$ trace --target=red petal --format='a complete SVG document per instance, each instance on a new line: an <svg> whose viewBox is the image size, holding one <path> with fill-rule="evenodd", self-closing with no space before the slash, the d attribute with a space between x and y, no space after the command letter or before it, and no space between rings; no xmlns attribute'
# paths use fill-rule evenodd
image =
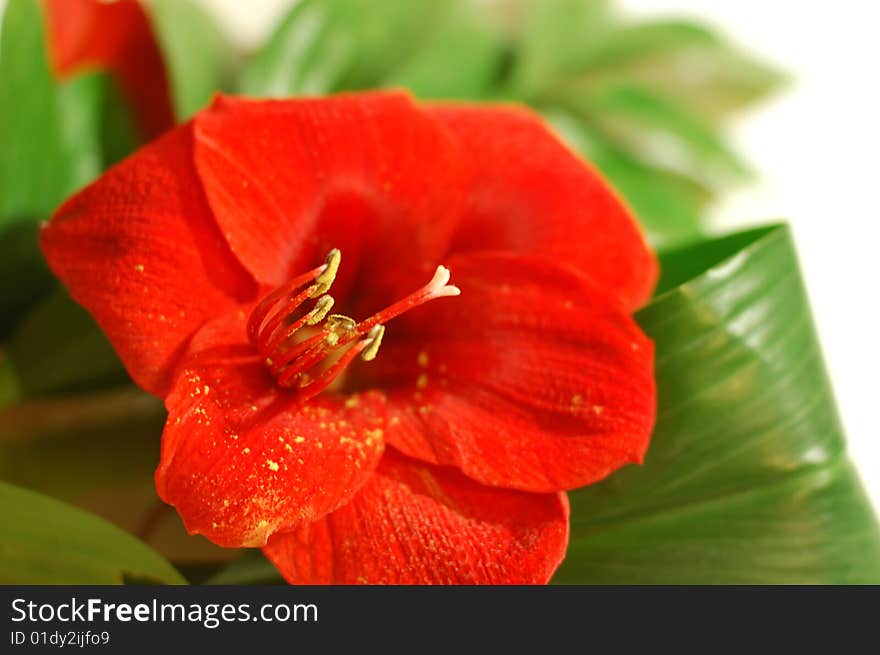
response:
<svg viewBox="0 0 880 655"><path fill-rule="evenodd" d="M385 287L390 299L422 278L429 278L456 224L465 187L458 148L449 135L402 94L370 93L318 99L259 101L223 98L196 119L196 160L212 208L235 253L259 281L274 287L320 261L331 247L341 248L345 261L333 290L334 295L344 294L356 277L369 282L372 291Z"/></svg>
<svg viewBox="0 0 880 655"><path fill-rule="evenodd" d="M318 519L350 498L369 476L383 450L384 398L373 392L345 398L325 394L301 406L293 393L279 393L262 360L257 357L245 337L245 312L239 312L207 324L193 339L189 354L166 401L169 416L163 436L161 462L155 477L160 498L176 507L190 532L202 534L221 546L261 546L272 533Z"/></svg>
<svg viewBox="0 0 880 655"><path fill-rule="evenodd" d="M547 583L564 556L568 538L568 503L565 494L533 494L487 487L473 482L456 471L422 464L388 449L370 482L346 505L320 521L272 538L263 551L289 582L304 584L540 584Z"/></svg>
<svg viewBox="0 0 880 655"><path fill-rule="evenodd" d="M114 2L103 2L95 0L46 0L50 50L54 66L59 75L65 76L90 68L105 69L112 73L135 110L142 135L146 140L157 136L175 125L167 78L161 54L154 38L148 18L138 0L118 0Z"/></svg>
<svg viewBox="0 0 880 655"><path fill-rule="evenodd" d="M237 298L255 295L254 282L232 256L209 212L192 164L192 127L184 125L107 172L103 177L62 205L41 235L42 248L51 268L71 291L72 296L93 314L114 345L135 381L147 390L161 395L170 381L170 371L186 339L208 318L213 318L235 304Z"/></svg>
<svg viewBox="0 0 880 655"><path fill-rule="evenodd" d="M605 289L616 291L629 310L648 300L657 276L657 266L630 213L598 173L559 142L536 116L527 110L514 107L493 108L439 105L430 112L455 133L476 171L461 226L453 241L452 252L498 249L552 256L578 267Z"/></svg>
<svg viewBox="0 0 880 655"><path fill-rule="evenodd" d="M654 416L653 346L618 303L580 272L543 259L503 254L463 255L449 261L453 280L462 290L460 297L430 303L391 323L378 359L362 369L360 383L385 389L389 399L387 440L405 453L432 463L454 465L482 483L539 492L576 488L597 481L627 463L641 461L649 442Z"/></svg>

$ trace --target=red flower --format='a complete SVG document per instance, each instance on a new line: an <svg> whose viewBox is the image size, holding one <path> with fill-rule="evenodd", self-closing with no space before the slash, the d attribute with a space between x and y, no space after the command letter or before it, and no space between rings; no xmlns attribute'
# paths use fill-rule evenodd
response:
<svg viewBox="0 0 880 655"><path fill-rule="evenodd" d="M655 263L625 208L596 174L562 146L530 112L513 107L417 106L403 94L360 94L313 100L259 101L225 98L122 163L63 205L43 233L43 247L52 268L99 321L140 386L165 398L169 413L156 480L160 497L177 508L188 529L225 546L259 546L292 582L498 583L547 581L564 555L568 530L567 490L596 481L645 453L653 420L652 346L628 315L647 297L656 275ZM329 292L344 315L329 315Z"/></svg>
<svg viewBox="0 0 880 655"><path fill-rule="evenodd" d="M62 78L89 69L107 70L114 78L134 110L141 135L148 140L174 126L174 119L165 67L148 18L138 0L118 0L111 2L96 0L44 0L46 7L46 19L50 57L57 75Z"/></svg>

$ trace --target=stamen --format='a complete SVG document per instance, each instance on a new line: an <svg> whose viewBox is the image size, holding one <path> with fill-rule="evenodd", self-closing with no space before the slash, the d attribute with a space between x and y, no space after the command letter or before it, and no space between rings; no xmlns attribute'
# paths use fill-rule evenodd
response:
<svg viewBox="0 0 880 655"><path fill-rule="evenodd" d="M334 249L328 253L324 264L294 279L267 295L252 312L247 328L249 338L265 360L280 387L295 389L302 399L310 398L327 388L359 354L364 361L371 361L377 356L385 330L384 324L403 313L432 299L460 295L458 287L449 284L450 272L445 266L438 266L431 280L424 287L360 322L341 314L328 314L334 303L332 296L324 295L334 280L341 261L340 250ZM312 309L295 318L301 304L310 298L318 298ZM298 340L296 334L305 326L316 326L318 331Z"/></svg>

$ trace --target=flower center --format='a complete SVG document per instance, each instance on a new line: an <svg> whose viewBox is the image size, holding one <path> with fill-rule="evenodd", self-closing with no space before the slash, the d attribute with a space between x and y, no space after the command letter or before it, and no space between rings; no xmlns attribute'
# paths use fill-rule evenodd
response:
<svg viewBox="0 0 880 655"><path fill-rule="evenodd" d="M325 263L291 280L265 296L252 311L247 324L248 338L265 360L266 364L281 388L298 390L304 400L313 397L329 386L358 355L366 362L376 357L385 330L384 323L430 300L443 297L460 295L457 286L449 285L450 272L445 266L438 266L432 279L420 289L360 322L341 314L328 314L334 303L333 297L326 294L334 280L341 261L341 251L334 249L327 254ZM300 306L312 299L316 302L304 313Z"/></svg>

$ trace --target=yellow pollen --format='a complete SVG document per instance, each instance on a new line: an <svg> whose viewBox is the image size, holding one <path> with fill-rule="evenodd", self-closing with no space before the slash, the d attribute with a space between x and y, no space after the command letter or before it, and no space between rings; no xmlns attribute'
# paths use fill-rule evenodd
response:
<svg viewBox="0 0 880 655"><path fill-rule="evenodd" d="M417 379L416 384L416 388L422 389L426 388L428 384L428 376L424 374L420 374Z"/></svg>
<svg viewBox="0 0 880 655"><path fill-rule="evenodd" d="M369 344L363 352L361 356L364 361L372 361L376 356L382 341L385 329L383 325L377 325L372 328L368 334Z"/></svg>
<svg viewBox="0 0 880 655"><path fill-rule="evenodd" d="M276 462L267 459L266 464L269 469L274 472L279 470L279 466Z"/></svg>
<svg viewBox="0 0 880 655"><path fill-rule="evenodd" d="M316 288L310 295L311 298L315 298L325 293L330 287L335 279L341 260L341 252L335 248L329 252L325 261L324 269L315 280Z"/></svg>
<svg viewBox="0 0 880 655"><path fill-rule="evenodd" d="M423 367L427 367L429 362L429 357L427 352L423 351L418 354L417 359L419 366Z"/></svg>
<svg viewBox="0 0 880 655"><path fill-rule="evenodd" d="M309 325L315 325L323 320L335 303L333 296L326 295L320 297L316 303L315 307L309 312L309 317L305 324Z"/></svg>

